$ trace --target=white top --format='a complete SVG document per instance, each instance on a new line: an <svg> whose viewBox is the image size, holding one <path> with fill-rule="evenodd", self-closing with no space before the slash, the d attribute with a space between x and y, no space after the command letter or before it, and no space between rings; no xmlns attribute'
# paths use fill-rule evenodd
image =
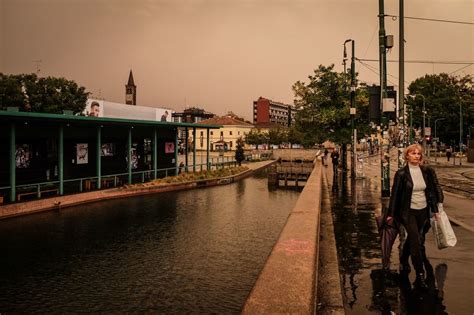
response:
<svg viewBox="0 0 474 315"><path fill-rule="evenodd" d="M426 197L425 193L426 185L420 167L409 164L409 169L413 182L413 189L410 208L413 209L423 209L427 207Z"/></svg>

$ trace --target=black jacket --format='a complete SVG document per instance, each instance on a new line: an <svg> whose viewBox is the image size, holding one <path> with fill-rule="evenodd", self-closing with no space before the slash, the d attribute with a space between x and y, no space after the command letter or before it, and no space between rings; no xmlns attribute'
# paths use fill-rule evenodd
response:
<svg viewBox="0 0 474 315"><path fill-rule="evenodd" d="M391 196L387 215L393 217L401 223L408 223L408 215L410 207L413 188L413 181L407 164L406 166L398 170L395 175L392 187ZM438 182L436 174L432 168L424 166L420 166L420 167L426 186L425 192L428 208L432 212L438 212L437 204L443 202L444 196L441 188Z"/></svg>

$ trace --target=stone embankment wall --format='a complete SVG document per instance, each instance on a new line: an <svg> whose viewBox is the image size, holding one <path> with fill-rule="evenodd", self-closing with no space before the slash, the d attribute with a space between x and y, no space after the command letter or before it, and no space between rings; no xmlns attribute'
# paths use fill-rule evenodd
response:
<svg viewBox="0 0 474 315"><path fill-rule="evenodd" d="M246 302L242 314L266 314L283 313L306 314L313 313L315 309L315 303L318 263L319 227L322 192L322 168L321 161L317 161L315 167L285 225L276 244L273 249Z"/></svg>

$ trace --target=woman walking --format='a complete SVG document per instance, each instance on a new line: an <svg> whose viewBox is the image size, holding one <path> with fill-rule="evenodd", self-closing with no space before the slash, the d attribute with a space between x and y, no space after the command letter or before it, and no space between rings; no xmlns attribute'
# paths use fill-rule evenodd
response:
<svg viewBox="0 0 474 315"><path fill-rule="evenodd" d="M421 288L427 288L423 266L424 256L424 234L427 230L425 225L429 224L430 212L434 214L435 219L438 219L438 203L442 203L444 198L442 190L439 184L434 170L428 167L422 165L423 160L422 147L416 143L406 148L405 155L406 165L397 171L394 178L389 206L386 221L396 220L402 224L407 232L407 243L412 261L413 266L416 272L416 279L415 284ZM406 269L410 269L409 266L400 266Z"/></svg>

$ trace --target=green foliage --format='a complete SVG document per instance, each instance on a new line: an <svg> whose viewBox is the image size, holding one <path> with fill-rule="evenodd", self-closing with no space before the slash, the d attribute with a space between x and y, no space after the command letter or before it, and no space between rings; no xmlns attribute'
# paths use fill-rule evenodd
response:
<svg viewBox="0 0 474 315"><path fill-rule="evenodd" d="M279 145L286 141L287 137L287 131L282 128L270 128L268 134L268 140L269 144Z"/></svg>
<svg viewBox="0 0 474 315"><path fill-rule="evenodd" d="M268 142L268 135L261 132L255 129L253 129L246 135L245 140L245 142L248 144L255 145L258 150L258 145L260 145Z"/></svg>
<svg viewBox="0 0 474 315"><path fill-rule="evenodd" d="M19 107L21 111L28 111L60 114L65 110L70 110L74 113L81 113L85 107L88 95L85 91L85 87L80 87L73 81L67 80L64 78L46 77L38 77L34 74L30 74L8 75L0 74L0 94L1 98L0 107L14 106Z"/></svg>
<svg viewBox="0 0 474 315"><path fill-rule="evenodd" d="M304 134L298 130L295 126L292 126L288 131L287 136L287 140L290 144L291 146L294 144L303 144Z"/></svg>
<svg viewBox="0 0 474 315"><path fill-rule="evenodd" d="M406 100L407 107L413 109L413 125L417 127L422 126L422 118L423 99L422 94L425 98L426 120L426 127L432 127L432 135L434 136L435 119L446 118L437 122L437 135L442 142L452 145L459 143L460 121L460 106L462 107L463 129L463 138L465 141L468 131L468 127L474 123L474 90L473 85L474 81L471 76L457 77L444 73L433 75L426 75L415 80L408 86L409 96Z"/></svg>
<svg viewBox="0 0 474 315"><path fill-rule="evenodd" d="M320 65L309 78L309 83L298 81L293 85L293 89L295 96L295 105L300 108L296 116L296 130L302 135L301 139L301 143L306 147L329 140L339 144L350 143L351 135L351 123L349 111L350 105L350 92L348 87L347 76L343 73L338 73L334 71L334 65L326 66ZM367 119L368 113L368 95L366 91L361 89L357 89L355 100L357 111L355 122L357 129L367 129L368 123Z"/></svg>
<svg viewBox="0 0 474 315"><path fill-rule="evenodd" d="M235 158L240 167L241 163L241 162L245 160L244 147L244 142L242 138L240 137L237 141L236 147Z"/></svg>

